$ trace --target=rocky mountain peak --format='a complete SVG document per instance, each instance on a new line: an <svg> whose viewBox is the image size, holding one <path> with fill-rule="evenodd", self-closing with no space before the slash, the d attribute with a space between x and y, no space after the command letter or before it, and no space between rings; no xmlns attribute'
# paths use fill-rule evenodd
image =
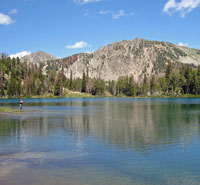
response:
<svg viewBox="0 0 200 185"><path fill-rule="evenodd" d="M38 51L29 55L27 55L21 58L20 61L23 62L27 62L34 63L46 61L50 60L54 60L57 59L57 58L45 52L42 51Z"/></svg>
<svg viewBox="0 0 200 185"><path fill-rule="evenodd" d="M151 77L152 74L161 75L165 72L166 65L169 60L179 65L179 64L184 63L198 65L200 64L200 51L193 49L184 47L180 47L169 42L151 41L140 38L137 38L133 40L124 40L119 42L115 42L103 47L102 47L93 53L89 54L79 54L69 57L55 61L58 69L64 66L65 75L69 78L70 76L70 71L72 71L74 78L82 78L83 71L88 71L91 78L100 78L106 80L117 80L121 76L134 76L135 81L137 82L142 80L144 76Z"/></svg>
<svg viewBox="0 0 200 185"><path fill-rule="evenodd" d="M137 38L133 40L124 40L119 42L115 42L103 47L92 53L82 53L74 55L61 59L55 59L55 57L41 51L34 53L29 56L23 57L23 60L31 62L32 61L37 62L51 60L51 62L45 62L44 73L48 73L48 70L53 69L57 71L64 69L64 73L67 78L70 78L70 73L72 72L74 78L82 78L83 71L87 72L91 78L100 78L106 80L118 80L119 77L124 76L133 76L136 82L142 81L145 75L150 78L152 74L156 74L156 76L163 75L165 71L167 62L170 61L177 65L188 64L196 65L200 65L200 51L198 50L185 47L181 47L168 42L155 41L151 41L140 38Z"/></svg>

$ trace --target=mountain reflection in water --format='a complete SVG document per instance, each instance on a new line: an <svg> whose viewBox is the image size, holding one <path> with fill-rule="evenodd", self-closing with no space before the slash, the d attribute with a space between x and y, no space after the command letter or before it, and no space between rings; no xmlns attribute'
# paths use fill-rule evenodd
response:
<svg viewBox="0 0 200 185"><path fill-rule="evenodd" d="M122 98L70 99L65 99L47 99L25 100L25 105L27 109L36 110L20 115L0 115L0 170L6 168L1 166L10 166L4 174L10 173L11 169L16 169L18 165L22 169L32 168L39 165L43 168L50 165L59 167L58 171L61 170L62 164L69 166L73 169L81 169L82 165L89 170L91 166L96 167L101 164L106 168L118 169L118 173L124 173L129 174L127 178L132 182L131 177L135 173L138 178L136 182L142 183L152 181L148 184L165 184L175 182L181 183L183 179L177 180L178 176L174 176L167 180L162 175L166 174L174 168L182 170L181 161L185 160L184 164L191 173L196 176L190 182L198 182L200 176L196 175L198 171L194 165L196 163L187 157L197 160L198 155L193 153L198 151L200 131L199 122L200 124L200 99L134 99ZM0 100L0 106L9 106L13 107L17 106L17 102L10 100ZM160 171L160 165L166 166L167 172ZM160 174L159 178L151 174L155 170ZM152 160L155 164L159 162L159 166L153 166ZM71 180L72 184L81 183ZM185 150L183 155L179 156L183 150ZM117 183L111 180L108 183ZM123 178L120 184L126 181ZM126 167L121 167L126 163ZM4 180L1 184L6 184ZM156 158L157 154L161 157ZM95 178L91 183L95 182ZM118 161L123 161L123 164ZM167 166L171 163L172 166ZM128 166L134 164L135 166Z"/></svg>

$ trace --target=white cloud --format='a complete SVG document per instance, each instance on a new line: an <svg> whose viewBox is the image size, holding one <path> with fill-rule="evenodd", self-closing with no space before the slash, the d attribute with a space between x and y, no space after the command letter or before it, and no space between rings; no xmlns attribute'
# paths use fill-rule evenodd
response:
<svg viewBox="0 0 200 185"><path fill-rule="evenodd" d="M18 10L17 9L13 9L8 13L13 14L17 14L18 12Z"/></svg>
<svg viewBox="0 0 200 185"><path fill-rule="evenodd" d="M190 45L188 43L180 42L178 44L179 46L183 46L188 47Z"/></svg>
<svg viewBox="0 0 200 185"><path fill-rule="evenodd" d="M119 10L117 13L113 11L109 10L111 11L107 10L100 10L99 13L99 15L105 15L111 13L112 14L112 18L114 19L118 19L123 16L125 16L129 17L135 15L135 13L133 12L127 13L123 10Z"/></svg>
<svg viewBox="0 0 200 185"><path fill-rule="evenodd" d="M27 55L30 55L32 53L28 51L23 51L15 54L11 54L10 57L13 58L17 58L17 57L21 58Z"/></svg>
<svg viewBox="0 0 200 185"><path fill-rule="evenodd" d="M76 42L75 44L71 45L67 45L66 48L69 49L76 49L83 48L88 46L88 43L83 41L79 41L81 42Z"/></svg>
<svg viewBox="0 0 200 185"><path fill-rule="evenodd" d="M92 3L96 2L100 2L102 0L72 0L76 3L81 4Z"/></svg>
<svg viewBox="0 0 200 185"><path fill-rule="evenodd" d="M14 22L11 17L2 13L0 13L0 24L9 25L9 24L13 24Z"/></svg>
<svg viewBox="0 0 200 185"><path fill-rule="evenodd" d="M113 19L117 19L121 17L126 15L124 11L125 10L119 10L119 12L117 13L113 13L112 15Z"/></svg>
<svg viewBox="0 0 200 185"><path fill-rule="evenodd" d="M168 1L165 5L163 9L164 12L169 14L170 15L175 12L180 12L180 15L182 18L186 16L184 15L190 12L194 9L200 6L200 0L181 0L180 2L176 2L176 0L168 0Z"/></svg>
<svg viewBox="0 0 200 185"><path fill-rule="evenodd" d="M169 13L169 10L173 8L176 8L176 4L175 0L169 0L165 5L163 9L164 12Z"/></svg>
<svg viewBox="0 0 200 185"><path fill-rule="evenodd" d="M106 11L103 10L99 11L99 14L101 15L105 15L109 13L109 11Z"/></svg>

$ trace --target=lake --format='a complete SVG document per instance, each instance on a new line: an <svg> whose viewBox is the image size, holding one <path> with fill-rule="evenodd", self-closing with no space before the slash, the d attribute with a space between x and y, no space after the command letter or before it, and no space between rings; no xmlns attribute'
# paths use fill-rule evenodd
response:
<svg viewBox="0 0 200 185"><path fill-rule="evenodd" d="M200 184L200 98L172 99L145 99L123 98L60 98L56 99L24 99L24 108L32 111L19 115L0 114L0 185L94 185L98 184L103 185L130 185L134 184L149 185L168 185L183 185ZM18 100L12 99L0 100L0 106L14 107L18 108Z"/></svg>

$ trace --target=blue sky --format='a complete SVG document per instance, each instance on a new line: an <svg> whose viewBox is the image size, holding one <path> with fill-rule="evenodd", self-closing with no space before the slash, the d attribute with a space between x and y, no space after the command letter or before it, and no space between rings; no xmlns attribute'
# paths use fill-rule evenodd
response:
<svg viewBox="0 0 200 185"><path fill-rule="evenodd" d="M8 55L23 52L34 52L40 50L47 52L57 57L64 57L81 52L90 52L110 43L122 40L132 40L137 37L153 40L167 41L178 44L200 49L200 0L1 0L0 13L0 53L5 51Z"/></svg>

